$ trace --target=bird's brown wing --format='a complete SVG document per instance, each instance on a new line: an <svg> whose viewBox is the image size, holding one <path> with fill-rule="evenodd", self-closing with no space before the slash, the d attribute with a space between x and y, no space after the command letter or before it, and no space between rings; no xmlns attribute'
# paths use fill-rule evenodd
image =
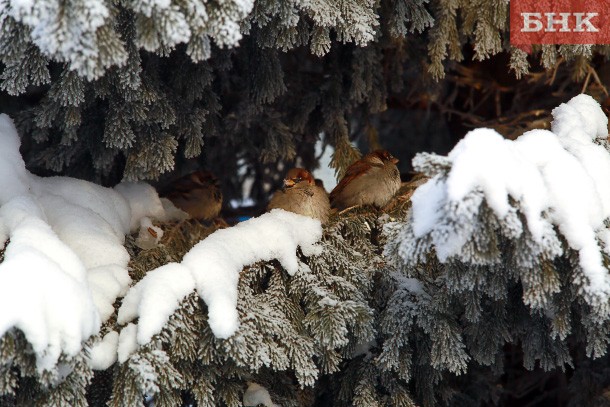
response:
<svg viewBox="0 0 610 407"><path fill-rule="evenodd" d="M384 165L374 163L366 162L359 160L348 167L344 176L334 189L331 191L330 196L331 203L344 189L344 188L356 178L363 175L370 170L371 166L376 167L381 167Z"/></svg>
<svg viewBox="0 0 610 407"><path fill-rule="evenodd" d="M192 190L208 185L207 187L216 191L215 194L216 196L220 191L218 179L210 173L202 171L197 171L190 174L188 174L175 180L160 191L159 195L169 197L187 197ZM216 197L217 199L221 199L221 195Z"/></svg>

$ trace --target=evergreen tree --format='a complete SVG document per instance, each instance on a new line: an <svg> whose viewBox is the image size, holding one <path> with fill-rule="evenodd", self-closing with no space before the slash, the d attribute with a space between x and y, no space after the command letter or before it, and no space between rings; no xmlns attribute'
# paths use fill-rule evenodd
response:
<svg viewBox="0 0 610 407"><path fill-rule="evenodd" d="M334 149L332 163L339 177L365 148L417 142L414 125L386 126L400 108L425 107L434 118L455 115L479 127L491 122L520 135L524 126L548 126L549 108L569 99L546 98L553 88L571 96L595 82L601 100L608 46L534 46L530 55L508 42L508 4L504 1L409 0L235 1L33 1L0 0L0 107L14 118L22 141L21 152L29 170L40 175L67 175L109 186L136 179L164 183L196 166L208 168L220 175L226 199L239 198L246 179L255 179L251 196L262 206L286 167L296 164L313 169L319 159L313 146L318 140ZM332 405L385 406L502 404L535 396L518 387L541 383L553 374L565 382L556 398L576 406L607 402L609 322L608 292L596 290L580 249L553 219L552 209L544 213L536 236L528 208L516 197L507 197L506 215L500 217L482 188L469 191L460 202L438 207L436 227L422 234L417 229L410 194L429 179L424 177L404 186L387 209L359 208L334 215L324 229L320 253L298 253L298 271L292 275L278 259L247 265L239 275L237 309L241 327L226 340L216 337L207 319L208 305L195 290L188 295L150 342L104 368L91 366L90 353L101 343L123 340L135 326L117 322L122 299L115 301L113 313L75 356L63 353L52 367L40 369L34 344L15 326L0 338L0 406L24 406L241 405L250 383L265 387L274 403L284 406ZM185 253L217 228L191 222L154 224L164 232L162 244L147 250L138 247L135 235L128 235L125 245L130 256L129 273L134 285L159 266L181 261ZM452 157L421 153L414 161L414 168L433 180L420 190L445 187L453 169ZM505 81L524 92L509 93L500 82L480 78L484 61L495 57L512 76ZM604 272L608 268L607 238L597 229L593 235ZM546 111L537 123L517 96L529 96L531 111ZM506 104L512 117L499 117ZM596 144L606 147L607 142L597 135ZM0 235L6 235L0 216Z"/></svg>

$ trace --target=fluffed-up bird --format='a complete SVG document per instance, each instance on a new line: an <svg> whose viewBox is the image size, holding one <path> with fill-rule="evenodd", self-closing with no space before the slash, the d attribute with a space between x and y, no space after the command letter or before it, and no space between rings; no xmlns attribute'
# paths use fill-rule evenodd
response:
<svg viewBox="0 0 610 407"><path fill-rule="evenodd" d="M275 193L268 204L267 210L278 208L295 213L317 219L324 223L328 220L330 209L330 205L327 193L324 189L316 185L314 178L309 171L301 168L294 168L289 170L284 180L284 184L283 188Z"/></svg>
<svg viewBox="0 0 610 407"><path fill-rule="evenodd" d="M378 208L383 208L392 198L401 186L400 173L396 165L400 161L385 150L376 150L366 155L349 166L346 171L345 175L330 194L331 206L340 210L363 205L372 205Z"/></svg>
<svg viewBox="0 0 610 407"><path fill-rule="evenodd" d="M162 191L160 195L169 199L175 206L189 214L192 218L200 220L209 221L216 219L218 217L221 210L223 198L218 179L214 175L208 171L199 170L184 176L174 181L166 191Z"/></svg>

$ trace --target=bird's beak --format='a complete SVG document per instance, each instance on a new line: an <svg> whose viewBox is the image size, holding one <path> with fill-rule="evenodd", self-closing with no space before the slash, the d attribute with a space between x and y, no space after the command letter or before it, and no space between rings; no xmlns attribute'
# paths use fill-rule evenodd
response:
<svg viewBox="0 0 610 407"><path fill-rule="evenodd" d="M397 164L399 161L397 158L393 157L392 157L391 161L393 164Z"/></svg>
<svg viewBox="0 0 610 407"><path fill-rule="evenodd" d="M295 185L295 184L294 180L290 179L284 179L284 188L289 188Z"/></svg>

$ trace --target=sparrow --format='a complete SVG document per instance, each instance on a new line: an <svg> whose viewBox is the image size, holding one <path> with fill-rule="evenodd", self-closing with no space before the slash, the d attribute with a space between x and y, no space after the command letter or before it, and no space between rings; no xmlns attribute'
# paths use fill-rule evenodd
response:
<svg viewBox="0 0 610 407"><path fill-rule="evenodd" d="M200 170L184 176L178 179L171 184L169 190L159 194L169 199L175 206L189 214L192 218L207 221L213 220L218 217L222 206L223 197L218 179L210 172Z"/></svg>
<svg viewBox="0 0 610 407"><path fill-rule="evenodd" d="M315 178L315 185L321 188L325 191L326 191L323 180L318 178Z"/></svg>
<svg viewBox="0 0 610 407"><path fill-rule="evenodd" d="M278 208L288 211L320 220L323 224L328 220L330 209L330 205L327 193L324 189L318 186L310 172L301 168L294 168L288 171L284 180L283 188L275 193L268 204L267 210Z"/></svg>
<svg viewBox="0 0 610 407"><path fill-rule="evenodd" d="M376 150L366 155L349 166L346 171L345 175L330 194L331 206L340 210L363 205L372 205L378 208L384 207L392 198L401 186L400 173L396 165L399 160L394 157L386 150Z"/></svg>

